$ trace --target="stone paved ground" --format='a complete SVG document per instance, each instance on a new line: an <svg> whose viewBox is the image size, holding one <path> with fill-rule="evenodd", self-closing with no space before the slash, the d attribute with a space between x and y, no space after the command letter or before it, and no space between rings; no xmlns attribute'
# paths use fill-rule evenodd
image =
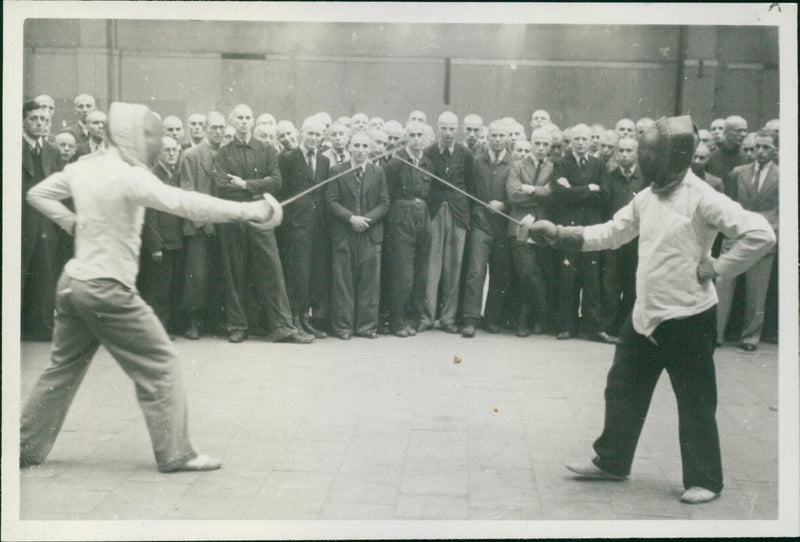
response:
<svg viewBox="0 0 800 542"><path fill-rule="evenodd" d="M473 520L698 519L775 520L778 514L777 347L765 344L757 355L741 353L727 345L716 354L719 391L718 419L726 479L723 496L708 505L694 507L677 502L682 491L676 408L667 376L662 374L640 442L630 481L615 483L574 481L562 464L591 457L591 443L602 427L604 382L614 347L580 340L558 341L551 337L519 338L481 333L472 341L434 331L407 339L385 337L375 341L326 339L309 346L271 344L255 337L238 346L210 336L197 342L177 339L188 392L191 436L196 447L222 458L223 469L209 473L159 474L155 469L146 429L130 382L103 348L95 359L47 463L20 473L20 516L22 520L147 520L151 519L282 520ZM25 398L35 378L48 361L49 344L27 343L22 345L22 393Z"/></svg>

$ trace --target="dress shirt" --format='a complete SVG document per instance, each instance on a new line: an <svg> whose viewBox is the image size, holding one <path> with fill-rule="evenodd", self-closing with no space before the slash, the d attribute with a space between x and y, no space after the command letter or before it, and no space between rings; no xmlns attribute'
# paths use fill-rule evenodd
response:
<svg viewBox="0 0 800 542"><path fill-rule="evenodd" d="M772 162L768 162L762 166L755 162L755 172L753 182L757 193L761 189L769 171Z"/></svg>
<svg viewBox="0 0 800 542"><path fill-rule="evenodd" d="M142 227L146 207L169 213L193 220L211 223L252 220L263 220L265 216L265 201L260 201L243 204L220 200L204 194L186 191L166 185L147 169L130 165L121 158L116 148L110 148L91 157L74 163L47 178L29 190L26 198L30 204L65 230L75 234L75 254L65 267L65 272L72 278L85 281L102 278L114 279L134 290L139 266ZM72 212L60 201L72 197L76 211Z"/></svg>
<svg viewBox="0 0 800 542"><path fill-rule="evenodd" d="M712 280L700 282L697 277L697 267L701 260L709 257L710 250L718 231L734 240L731 250L712 262L718 277L733 278L742 273L756 260L768 252L775 242L775 235L766 219L759 214L747 211L700 179L690 170L675 191L667 195L655 195L649 187L640 192L607 223L583 227L583 251L592 251L618 248L638 236L639 260L636 277L637 296L632 315L633 327L638 333L648 336L665 320L685 318L702 312L714 306L718 299Z"/></svg>

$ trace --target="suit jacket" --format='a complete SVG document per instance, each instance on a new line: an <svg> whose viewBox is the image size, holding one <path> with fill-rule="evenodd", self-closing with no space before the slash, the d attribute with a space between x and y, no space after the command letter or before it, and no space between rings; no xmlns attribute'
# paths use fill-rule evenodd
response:
<svg viewBox="0 0 800 542"><path fill-rule="evenodd" d="M90 143L88 140L82 143L81 143L76 146L76 151L71 161L76 161L82 157L93 153ZM101 145L100 148L104 148L105 145Z"/></svg>
<svg viewBox="0 0 800 542"><path fill-rule="evenodd" d="M549 208L548 203L550 196L544 196L540 194L526 194L522 189L523 184L539 187L547 186L551 182L555 164L548 158L544 160L536 177L536 168L532 156L513 163L506 184L506 192L511 208L510 215L517 220L521 220L526 214L531 214L537 219L548 219ZM515 236L516 230L516 223L509 222L506 235Z"/></svg>
<svg viewBox="0 0 800 542"><path fill-rule="evenodd" d="M74 137L77 145L87 142L89 137L87 132L85 132L83 127L76 121L60 131L59 133L66 132L71 133Z"/></svg>
<svg viewBox="0 0 800 542"><path fill-rule="evenodd" d="M331 219L330 230L333 243L342 240L355 233L349 221L352 216L363 216L370 219L370 227L361 234L367 234L373 243L381 243L383 239L383 219L389 210L390 203L386 178L385 174L382 169L367 162L363 178L359 187L354 170L329 183L326 194L329 209L331 213ZM331 176L347 170L353 167L349 161L333 167L331 171Z"/></svg>
<svg viewBox="0 0 800 542"><path fill-rule="evenodd" d="M637 193L642 191L647 185L638 166L636 166L629 180L626 179L618 165L614 170L606 174L604 185L608 193L607 210L605 214L604 220L609 220L620 209L629 203Z"/></svg>
<svg viewBox="0 0 800 542"><path fill-rule="evenodd" d="M706 172L702 176L697 175L702 178L718 192L725 193L725 188L723 180L718 177Z"/></svg>
<svg viewBox="0 0 800 542"><path fill-rule="evenodd" d="M282 201L314 186L328 178L330 170L330 161L323 153L315 152L316 159L315 172L309 166L302 147L299 147L279 156L279 164L283 185L279 199ZM294 228L308 228L312 223L313 213L318 212L322 216L326 207L325 192L320 189L297 200L286 206L281 229Z"/></svg>
<svg viewBox="0 0 800 542"><path fill-rule="evenodd" d="M344 158L341 163L337 159L337 154L333 147L325 150L322 154L328 158L331 166L336 165L350 160L350 156L349 151L343 149Z"/></svg>
<svg viewBox="0 0 800 542"><path fill-rule="evenodd" d="M163 250L175 250L183 247L183 221L181 217L151 208L146 208L144 223L142 230L142 241L141 252L149 254ZM176 187L178 186L177 168L172 176L159 161L152 169L153 173L166 184Z"/></svg>
<svg viewBox="0 0 800 542"><path fill-rule="evenodd" d="M488 149L474 156L474 195L479 199L487 203L493 200L501 201L507 209L509 203L506 194L506 186L512 164L511 154L507 150L499 164L492 164ZM470 224L472 228L477 228L494 237L504 237L508 227L508 220L483 206L476 204L472 206Z"/></svg>
<svg viewBox="0 0 800 542"><path fill-rule="evenodd" d="M41 162L42 168L41 175L35 170L33 153L27 142L23 138L22 143L22 172L21 185L22 209L21 220L23 272L26 270L34 252L37 240L41 237L55 235L55 224L27 203L25 198L29 189L53 173L61 169L60 150L45 140L42 143Z"/></svg>
<svg viewBox="0 0 800 542"><path fill-rule="evenodd" d="M573 153L555 161L554 166L550 213L556 224L565 225L588 225L603 222L608 198L608 193L604 186L604 176L606 165L599 159L588 155L585 170L581 170ZM555 181L561 177L567 178L571 188L564 188ZM594 192L589 190L588 184L597 184L601 190Z"/></svg>
<svg viewBox="0 0 800 542"><path fill-rule="evenodd" d="M209 141L205 140L198 145L187 149L181 154L177 171L178 179L180 188L189 191L194 191L214 196L216 195L215 186L212 172L217 150L212 148ZM194 222L185 218L183 225L183 234L189 236L196 234L198 230L205 225L201 222ZM213 233L214 225L207 224L207 233Z"/></svg>
<svg viewBox="0 0 800 542"><path fill-rule="evenodd" d="M403 148L397 152L395 157L390 160L384 169L386 175L389 193L391 201L412 199L419 198L424 200L429 195L431 183L436 182L429 176L403 162L399 158L414 163L407 150ZM429 171L432 167L430 160L423 153L418 166Z"/></svg>
<svg viewBox="0 0 800 542"><path fill-rule="evenodd" d="M734 168L730 175L730 185L735 187L736 192L734 199L740 203L744 209L758 213L765 217L777 234L779 227L779 166L772 161L766 176L759 190L757 190L752 181L754 176L756 163L747 164Z"/></svg>
<svg viewBox="0 0 800 542"><path fill-rule="evenodd" d="M438 145L434 143L424 150L424 155L431 161L433 174L447 181L451 184L471 194L474 194L474 159L472 154L465 146L455 142L453 153L446 163ZM428 199L428 206L431 216L435 216L444 201L448 202L456 224L465 229L469 227L469 199L442 183L436 181L431 187Z"/></svg>

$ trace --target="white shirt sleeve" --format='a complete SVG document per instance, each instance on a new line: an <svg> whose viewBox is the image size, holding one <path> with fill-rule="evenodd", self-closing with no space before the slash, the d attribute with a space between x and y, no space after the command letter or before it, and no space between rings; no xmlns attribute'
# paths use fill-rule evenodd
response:
<svg viewBox="0 0 800 542"><path fill-rule="evenodd" d="M70 167L51 175L30 189L25 197L29 204L70 234L73 234L77 216L60 201L72 197L69 176Z"/></svg>
<svg viewBox="0 0 800 542"><path fill-rule="evenodd" d="M639 234L639 218L635 198L625 206L618 210L608 222L584 227L583 234L584 239L582 251L595 251L609 249L615 249L629 242Z"/></svg>
<svg viewBox="0 0 800 542"><path fill-rule="evenodd" d="M271 214L271 209L266 201L238 202L224 200L200 193L188 191L166 185L152 173L141 168L132 168L128 181L134 200L141 205L195 221L201 221L205 223L221 223L237 221L263 221L269 218Z"/></svg>

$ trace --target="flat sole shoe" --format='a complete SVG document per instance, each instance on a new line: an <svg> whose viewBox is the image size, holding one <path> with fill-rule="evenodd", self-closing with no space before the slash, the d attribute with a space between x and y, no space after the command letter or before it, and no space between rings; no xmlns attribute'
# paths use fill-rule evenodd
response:
<svg viewBox="0 0 800 542"><path fill-rule="evenodd" d="M567 469L580 477L584 479L615 481L622 481L627 479L627 476L616 475L602 470L591 462L588 464L580 464L582 465L570 464L566 465Z"/></svg>
<svg viewBox="0 0 800 542"><path fill-rule="evenodd" d="M182 465L167 472L184 472L207 471L216 470L221 468L221 461L213 458L205 454L201 454L196 457L188 461Z"/></svg>

